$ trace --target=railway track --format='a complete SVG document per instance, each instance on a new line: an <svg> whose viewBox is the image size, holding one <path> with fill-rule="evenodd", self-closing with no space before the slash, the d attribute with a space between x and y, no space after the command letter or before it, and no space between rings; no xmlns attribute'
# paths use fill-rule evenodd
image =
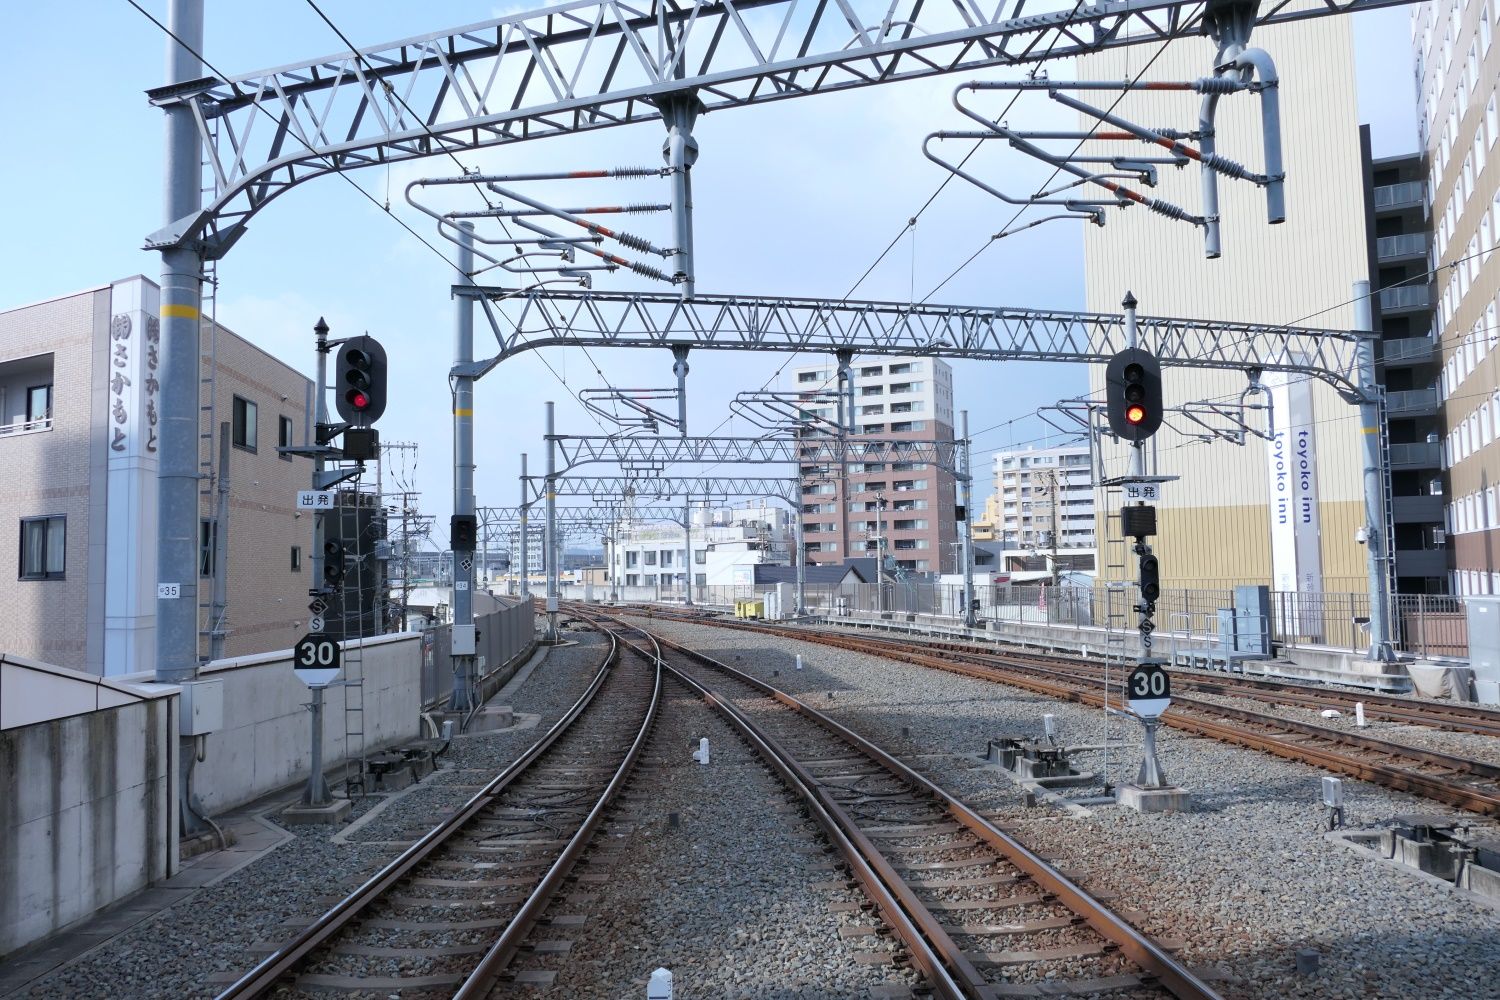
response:
<svg viewBox="0 0 1500 1000"><path fill-rule="evenodd" d="M1162 717L1163 723L1189 733L1247 747L1487 815L1500 815L1500 767L1479 760L1415 748L1386 740L1220 704L1174 693L1173 705ZM796 629L695 617L660 615L691 623L770 634L886 657L1013 686L1068 701L1102 707L1106 700L1102 672L1053 659L974 651L951 644L935 653L922 644L815 629ZM1112 679L1109 704L1120 709L1124 678Z"/></svg>
<svg viewBox="0 0 1500 1000"><path fill-rule="evenodd" d="M1142 997L1166 993L1183 999L1219 996L1165 950L1056 868L927 779L856 734L789 695L731 667L593 609L574 608L573 613L613 632L623 646L662 664L664 671L702 696L794 787L835 845L936 996L977 1000L1099 992Z"/></svg>
<svg viewBox="0 0 1500 1000"><path fill-rule="evenodd" d="M630 775L654 721L661 696L661 671L623 664L619 644L612 640L590 685L557 724L461 807L371 878L219 995L222 1000L328 992L376 996L483 996L511 960L522 941L560 890L588 845L605 812Z"/></svg>

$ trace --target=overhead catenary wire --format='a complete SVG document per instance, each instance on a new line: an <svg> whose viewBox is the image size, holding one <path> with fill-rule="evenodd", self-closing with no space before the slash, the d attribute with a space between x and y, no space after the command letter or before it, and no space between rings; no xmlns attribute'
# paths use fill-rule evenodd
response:
<svg viewBox="0 0 1500 1000"><path fill-rule="evenodd" d="M329 168L329 172L340 178L451 268L457 270L457 264L441 250L414 229L377 198L337 167L326 154L320 154L294 129L287 132L305 148L316 156ZM223 72L135 0L124 0L163 33L174 41L201 63L218 80L239 92L238 86ZM542 362L558 381L581 406L576 393L543 356ZM277 118L268 110L258 104L254 106L275 123Z"/></svg>

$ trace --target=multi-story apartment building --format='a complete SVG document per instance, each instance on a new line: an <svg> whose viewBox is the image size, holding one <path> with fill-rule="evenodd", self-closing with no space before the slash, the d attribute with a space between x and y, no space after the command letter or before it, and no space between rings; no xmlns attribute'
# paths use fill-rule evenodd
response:
<svg viewBox="0 0 1500 1000"><path fill-rule="evenodd" d="M0 312L0 461L7 473L0 485L0 519L18 527L17 575L0 580L0 647L8 652L102 675L150 670L155 660L157 466L158 462L159 286L137 276L48 301ZM209 347L217 361L214 410L202 410L203 458L220 422L230 424L228 524L215 525L216 498L206 479L201 508L199 603L205 652L215 533L222 530L227 544L227 656L291 646L306 618L311 521L295 511L296 491L310 486L307 460L278 457L277 445L302 442L304 404L311 390L308 379L220 326L216 337L203 336L203 375L210 378ZM191 599L192 588L181 586L182 599Z"/></svg>
<svg viewBox="0 0 1500 1000"><path fill-rule="evenodd" d="M793 549L791 519L786 509L757 504L717 511L702 506L693 510L691 538L686 538L682 524L670 522L635 522L622 520L607 554L613 580L624 586L683 587L691 571L693 586L716 586L753 583L753 566L760 564L789 564Z"/></svg>
<svg viewBox="0 0 1500 1000"><path fill-rule="evenodd" d="M1142 315L1176 316L1278 325L1298 323L1338 329L1354 327L1353 285L1370 276L1365 234L1353 221L1365 217L1351 32L1347 17L1257 28L1253 40L1290 71L1280 81L1282 147L1286 157L1286 221L1268 226L1265 190L1241 181L1219 180L1223 257L1207 260L1201 229L1133 208L1113 213L1105 227L1084 227L1087 308L1118 314L1127 291L1135 294ZM1163 486L1155 547L1167 587L1214 587L1263 582L1281 591L1365 591L1367 549L1355 539L1366 518L1363 500L1362 441L1357 410L1324 383L1302 375L1266 373L1264 382L1274 403L1275 440L1250 436L1243 446L1173 432L1182 421L1173 417L1147 446L1148 471L1181 477ZM1218 102L1217 153L1261 169L1261 112L1253 96L1243 93ZM1153 127L1197 128L1200 97L1190 92L1151 89L1128 92L1114 112ZM1179 368L1167 364L1162 375L1167 406L1202 400L1236 401L1249 384L1244 372ZM1194 80L1211 70L1215 47L1207 38L1173 41L1142 76L1148 82ZM1115 50L1079 60L1080 74L1096 80L1131 79L1141 68L1140 55ZM1152 195L1201 212L1198 168L1162 172ZM1134 577L1135 559L1118 556L1119 525L1099 519L1101 575ZM1113 476L1127 471L1126 450L1106 443L1106 469ZM1120 156L1119 143L1085 144L1087 155ZM1103 398L1103 367L1095 365L1089 376L1095 398ZM1296 452L1305 453L1306 475L1288 475ZM1100 493L1102 513L1117 507L1117 496ZM1264 432L1265 413L1249 417ZM1103 95L1099 106L1113 106L1114 95Z"/></svg>
<svg viewBox="0 0 1500 1000"><path fill-rule="evenodd" d="M809 565L838 565L850 558L873 556L879 546L905 573L959 572L958 533L955 517L955 481L951 472L914 462L853 463L843 469L802 466L803 547ZM952 367L937 357L886 357L854 362L854 437L922 441L950 441L954 439ZM793 369L790 389L804 393L829 392L837 387L837 369L827 364ZM836 406L825 404L807 407L812 416L836 422Z"/></svg>
<svg viewBox="0 0 1500 1000"><path fill-rule="evenodd" d="M1371 302L1375 328L1380 337L1378 356L1380 378L1387 391L1391 509L1394 531L1395 583L1399 593L1446 593L1449 587L1449 566L1441 444L1443 432L1438 387L1442 355L1435 341L1428 279L1431 227L1425 194L1427 170L1421 153L1375 159L1370 158L1367 126L1361 130L1365 164L1365 191L1371 287L1378 290Z"/></svg>
<svg viewBox="0 0 1500 1000"><path fill-rule="evenodd" d="M1500 228L1500 151L1494 146L1500 137L1500 54L1494 45L1498 0L1447 0L1413 7L1412 30L1420 139L1428 167L1426 195L1434 233L1430 265L1433 275L1434 327L1440 352L1441 443L1447 470L1447 524L1452 543L1451 589L1458 594L1500 594L1500 423L1500 318L1497 314L1500 262L1492 259ZM1425 283L1396 290L1413 295L1428 293Z"/></svg>
<svg viewBox="0 0 1500 1000"><path fill-rule="evenodd" d="M1093 572L1096 568L1094 487L1087 446L1002 451L994 455L996 536L1001 545L1001 570L1018 571L1045 569L1054 572Z"/></svg>

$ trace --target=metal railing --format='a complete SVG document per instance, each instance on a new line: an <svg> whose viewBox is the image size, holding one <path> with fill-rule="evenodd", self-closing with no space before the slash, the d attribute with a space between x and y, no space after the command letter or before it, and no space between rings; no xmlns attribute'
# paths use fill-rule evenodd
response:
<svg viewBox="0 0 1500 1000"><path fill-rule="evenodd" d="M1388 413L1395 415L1399 413L1435 409L1440 402L1437 388L1426 388L1391 392L1387 393L1387 403Z"/></svg>
<svg viewBox="0 0 1500 1000"><path fill-rule="evenodd" d="M1431 359L1435 350L1435 343L1429 336L1386 339L1382 343L1382 360L1387 363L1406 361Z"/></svg>
<svg viewBox="0 0 1500 1000"><path fill-rule="evenodd" d="M509 664L530 647L535 637L535 612L532 601L528 599L475 618L477 641L478 672L481 686L487 676ZM454 681L451 656L451 625L443 625L424 630L421 681L422 702L424 706L445 705L451 698Z"/></svg>
<svg viewBox="0 0 1500 1000"><path fill-rule="evenodd" d="M1402 286L1381 290L1379 297L1380 306L1384 310L1394 310L1410 308L1428 308L1431 301L1429 289L1425 284L1415 286Z"/></svg>
<svg viewBox="0 0 1500 1000"><path fill-rule="evenodd" d="M1266 635L1274 646L1323 648L1363 654L1369 648L1369 597L1358 591L1320 592L1270 591L1268 615L1236 618L1241 651L1254 648L1254 634ZM1107 620L1110 585L1099 583L1093 587L992 585L975 587L979 619L996 624L1037 625L1063 629L1102 629ZM957 584L887 582L883 584L807 585L807 601L810 613L836 615L846 613L959 618L963 610L963 588ZM1445 595L1395 595L1392 599L1393 640L1398 650L1420 657L1466 657L1469 651L1463 599ZM1220 635L1223 610L1235 608L1233 587L1197 589L1164 589L1156 604L1159 649L1176 640L1206 642L1215 646L1231 646L1230 636ZM764 598L770 585L693 586L693 603L706 607L729 608L736 600ZM682 586L617 587L620 601L682 603ZM1127 605L1139 601L1134 584L1126 584ZM595 599L608 599L610 588L595 586ZM564 595L581 599L582 587Z"/></svg>
<svg viewBox="0 0 1500 1000"><path fill-rule="evenodd" d="M0 424L0 436L8 436L35 433L52 430L53 421L51 416L37 419L20 419L7 424Z"/></svg>
<svg viewBox="0 0 1500 1000"><path fill-rule="evenodd" d="M1390 459L1392 466L1416 466L1435 469L1441 469L1441 447L1438 443L1418 442L1390 445Z"/></svg>
<svg viewBox="0 0 1500 1000"><path fill-rule="evenodd" d="M1382 260L1411 255L1425 255L1427 251L1427 236L1421 233L1410 233L1378 238L1376 242L1377 259Z"/></svg>
<svg viewBox="0 0 1500 1000"><path fill-rule="evenodd" d="M1425 184L1419 180L1375 187L1373 193L1374 205L1376 209L1389 209L1407 205L1421 205L1425 199Z"/></svg>

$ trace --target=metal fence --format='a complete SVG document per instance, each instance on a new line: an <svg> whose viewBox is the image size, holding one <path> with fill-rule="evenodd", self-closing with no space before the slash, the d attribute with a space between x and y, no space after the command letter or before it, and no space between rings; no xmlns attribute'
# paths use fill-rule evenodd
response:
<svg viewBox="0 0 1500 1000"><path fill-rule="evenodd" d="M1253 631L1279 646L1321 647L1356 653L1369 649L1369 595L1361 592L1270 592L1266 614L1237 618L1235 626L1242 634ZM1134 583L1116 587L1100 583L1093 587L976 585L979 618L990 622L1099 629L1111 624L1110 611L1125 612L1123 627L1134 631L1137 619L1131 609L1139 600ZM963 610L963 588L952 584L886 582L882 585L860 583L839 587L808 585L805 592L810 613L862 612L961 617ZM1440 595L1395 595L1392 600L1392 639L1397 649L1419 657L1464 657L1469 654L1464 599ZM1164 590L1156 603L1155 623L1162 634L1221 643L1222 610L1235 608L1233 586L1220 588ZM699 606L729 607L737 600L763 597L769 587L746 585L692 587L692 601ZM617 587L619 601L683 603L682 586ZM595 599L609 598L609 587L595 587ZM564 594L581 598L582 587Z"/></svg>
<svg viewBox="0 0 1500 1000"><path fill-rule="evenodd" d="M487 677L504 668L530 649L535 639L535 611L532 601L509 598L514 604L475 618L477 633L476 647L481 689ZM423 634L423 651L421 683L423 705L429 707L446 703L452 698L453 676L451 654L451 624L426 629Z"/></svg>

